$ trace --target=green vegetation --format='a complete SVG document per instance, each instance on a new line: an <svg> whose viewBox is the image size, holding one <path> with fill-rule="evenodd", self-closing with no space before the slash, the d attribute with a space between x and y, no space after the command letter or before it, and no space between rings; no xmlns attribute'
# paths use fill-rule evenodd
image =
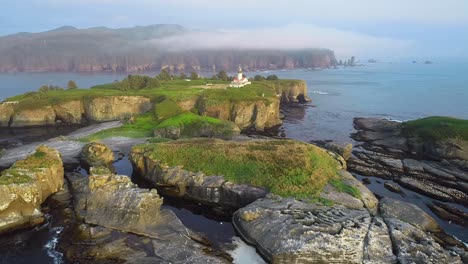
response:
<svg viewBox="0 0 468 264"><path fill-rule="evenodd" d="M154 128L156 127L157 123L152 113L146 113L135 118L134 122L128 122L121 127L104 130L80 139L84 142L98 141L106 138L113 137L124 137L137 138L152 137Z"/></svg>
<svg viewBox="0 0 468 264"><path fill-rule="evenodd" d="M191 112L186 112L179 115L170 118L165 120L156 126L156 130L162 137L166 136L166 128L179 128L181 132L181 137L198 137L202 136L219 137L228 137L236 135L238 131L237 126L233 123L228 121L220 120L215 118L203 116L198 115Z"/></svg>
<svg viewBox="0 0 468 264"><path fill-rule="evenodd" d="M340 192L348 193L349 194L356 198L360 199L361 197L361 193L359 189L353 186L348 185L345 183L340 179L334 178L329 181L330 185L331 185L337 189Z"/></svg>
<svg viewBox="0 0 468 264"><path fill-rule="evenodd" d="M284 196L293 196L299 198L306 198L317 197L329 180L337 177L337 171L338 163L323 150L312 145L290 140L282 140L239 142L233 142L211 139L193 139L189 140L180 140L164 143L135 146L151 153L152 158L156 159L170 166L183 165L185 169L195 172L201 171L208 175L224 175L226 179L238 183L266 187L272 192Z"/></svg>
<svg viewBox="0 0 468 264"><path fill-rule="evenodd" d="M72 80L68 81L67 85L67 89L78 89L78 87L76 83Z"/></svg>
<svg viewBox="0 0 468 264"><path fill-rule="evenodd" d="M164 120L168 118L176 116L182 113L183 113L183 111L174 101L170 100L165 100L160 103L156 103L155 108L155 118L158 120Z"/></svg>
<svg viewBox="0 0 468 264"><path fill-rule="evenodd" d="M424 118L406 122L404 122L402 126L404 134L411 136L420 136L423 140L434 141L449 139L455 139L468 140L468 120L459 119L455 118L435 116L433 117Z"/></svg>

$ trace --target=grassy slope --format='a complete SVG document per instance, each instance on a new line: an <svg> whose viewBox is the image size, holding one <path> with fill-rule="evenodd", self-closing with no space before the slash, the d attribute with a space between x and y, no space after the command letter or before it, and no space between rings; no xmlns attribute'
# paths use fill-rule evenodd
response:
<svg viewBox="0 0 468 264"><path fill-rule="evenodd" d="M453 138L456 138L464 140L468 140L468 120L459 119L448 117L444 117L434 116L410 121L403 123L403 132L409 135L418 136L426 140L435 141Z"/></svg>
<svg viewBox="0 0 468 264"><path fill-rule="evenodd" d="M170 166L183 165L185 169L196 172L201 171L208 175L224 175L226 179L234 182L266 187L272 192L284 196L291 196L302 198L316 197L327 183L333 179L338 180L337 171L338 163L323 150L312 145L290 140L275 141L233 142L210 139L194 139L190 140L181 140L164 143L135 146L150 152L152 157Z"/></svg>

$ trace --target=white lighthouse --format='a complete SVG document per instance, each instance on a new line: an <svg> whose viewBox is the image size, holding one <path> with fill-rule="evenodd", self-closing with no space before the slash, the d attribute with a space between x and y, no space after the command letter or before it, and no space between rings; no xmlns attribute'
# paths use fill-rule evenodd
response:
<svg viewBox="0 0 468 264"><path fill-rule="evenodd" d="M237 78L236 76L232 82L231 81L230 87L239 88L249 84L251 84L251 83L247 78L243 76L243 72L241 66L239 65L237 76Z"/></svg>

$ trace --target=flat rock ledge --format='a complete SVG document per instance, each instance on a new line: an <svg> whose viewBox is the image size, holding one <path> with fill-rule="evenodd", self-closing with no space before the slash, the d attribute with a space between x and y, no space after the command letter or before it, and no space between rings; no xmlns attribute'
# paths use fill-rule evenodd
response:
<svg viewBox="0 0 468 264"><path fill-rule="evenodd" d="M466 259L466 254L463 248L456 247L449 249L443 247L430 231L436 229L434 220L426 214L420 209L412 205L389 199L383 202L380 207L381 215L373 216L364 208L353 209L340 205L325 206L319 203L298 201L292 198L283 198L269 194L266 198L260 199L247 206L236 211L233 217L233 224L240 235L249 243L256 246L258 251L271 263L463 263ZM413 210L414 214L408 216L404 214L404 210Z"/></svg>

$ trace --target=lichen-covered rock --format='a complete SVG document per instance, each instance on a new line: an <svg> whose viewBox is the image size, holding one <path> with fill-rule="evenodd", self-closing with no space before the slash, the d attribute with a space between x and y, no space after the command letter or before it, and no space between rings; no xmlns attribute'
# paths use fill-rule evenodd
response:
<svg viewBox="0 0 468 264"><path fill-rule="evenodd" d="M420 229L426 231L436 232L440 231L440 228L436 221L430 216L417 206L412 204L407 203L397 200L386 197L381 199L379 204L381 213L383 218L393 218L398 219L407 223L411 224Z"/></svg>
<svg viewBox="0 0 468 264"><path fill-rule="evenodd" d="M3 233L22 228L33 226L42 222L44 218L40 210L40 206L47 198L47 197L61 189L63 184L64 171L62 161L59 152L44 146L40 146L35 150L37 151L25 159L17 162L10 168L2 172L0 178L0 233Z"/></svg>
<svg viewBox="0 0 468 264"><path fill-rule="evenodd" d="M114 154L111 148L104 144L96 142L92 142L85 145L82 149L82 159L91 167L110 167L114 159Z"/></svg>
<svg viewBox="0 0 468 264"><path fill-rule="evenodd" d="M385 218L385 222L387 223L397 256L398 262L403 264L418 263L462 263L460 255L455 252L444 249L440 244L436 242L432 236L410 223L393 218Z"/></svg>
<svg viewBox="0 0 468 264"><path fill-rule="evenodd" d="M83 101L77 100L75 101L70 101L66 102L56 105L53 106L57 119L60 120L65 123L72 124L81 124L83 120L84 110L84 106L82 102Z"/></svg>
<svg viewBox="0 0 468 264"><path fill-rule="evenodd" d="M367 233L364 249L364 254L363 263L367 264L376 263L397 263L396 257L393 253L392 242L388 230L388 228L384 221L379 217L375 217L372 222L369 228L368 235Z"/></svg>
<svg viewBox="0 0 468 264"><path fill-rule="evenodd" d="M10 126L13 127L18 127L39 126L54 125L56 121L56 114L51 106L45 106L45 107L34 109L27 109L15 111L12 117L12 120Z"/></svg>
<svg viewBox="0 0 468 264"><path fill-rule="evenodd" d="M14 107L12 104L0 103L0 127L8 127L10 122L10 120L14 112Z"/></svg>
<svg viewBox="0 0 468 264"><path fill-rule="evenodd" d="M151 102L150 98L145 97L141 96L110 96L108 97L100 97L92 98L84 102L84 106L86 118L91 121L96 121L100 122L105 121L121 120L136 115L144 113L150 110L154 106Z"/></svg>
<svg viewBox="0 0 468 264"><path fill-rule="evenodd" d="M233 224L241 236L248 242L254 244L263 256L272 263L362 263L364 256L364 244L371 221L371 217L365 209L354 210L337 205L331 207L321 206L320 204L306 203L287 198L271 197L264 199L260 199L247 206L236 211L233 217Z"/></svg>

